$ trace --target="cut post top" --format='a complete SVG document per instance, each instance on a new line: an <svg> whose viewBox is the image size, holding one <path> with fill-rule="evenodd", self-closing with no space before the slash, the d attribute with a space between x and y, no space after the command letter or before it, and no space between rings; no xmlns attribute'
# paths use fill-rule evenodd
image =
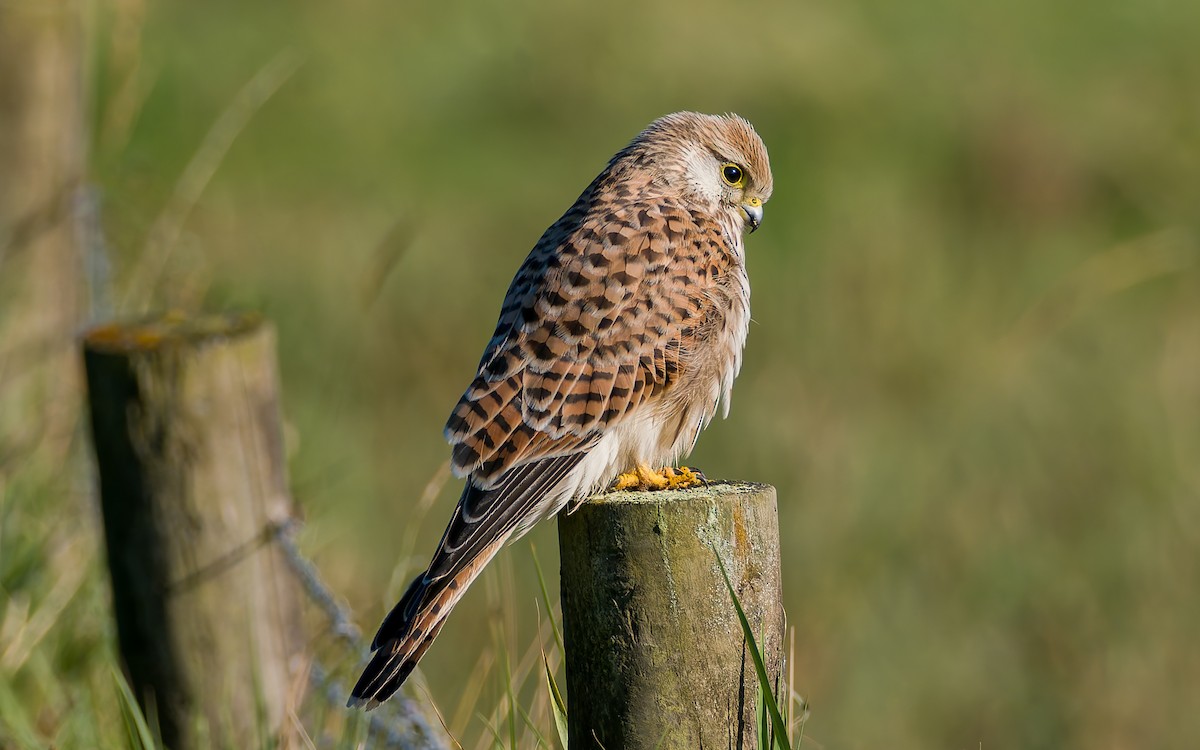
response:
<svg viewBox="0 0 1200 750"><path fill-rule="evenodd" d="M195 345L211 340L232 338L257 330L265 321L260 314L252 312L235 312L191 315L175 309L164 313L132 321L102 324L87 331L82 336L85 349L114 354L154 350L184 345Z"/></svg>
<svg viewBox="0 0 1200 750"><path fill-rule="evenodd" d="M648 504L719 498L727 499L739 495L757 495L769 489L770 485L760 483L724 480L713 480L704 484L683 489L639 491L623 490L611 490L595 494L584 502L589 505L610 504Z"/></svg>

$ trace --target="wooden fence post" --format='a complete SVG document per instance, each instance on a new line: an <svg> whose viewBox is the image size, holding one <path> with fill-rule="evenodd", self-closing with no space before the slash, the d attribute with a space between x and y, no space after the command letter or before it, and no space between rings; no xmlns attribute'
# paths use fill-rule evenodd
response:
<svg viewBox="0 0 1200 750"><path fill-rule="evenodd" d="M85 52L84 11L81 3L48 0L34 3L0 3L0 475L36 470L38 476L64 471L80 413L81 378L74 339L87 310L85 275L79 239L78 200L86 162L84 67Z"/></svg>
<svg viewBox="0 0 1200 750"><path fill-rule="evenodd" d="M780 685L784 623L781 594L775 488L760 484L718 483L681 492L611 493L593 499L559 521L569 736L571 750L755 748L757 676L715 554L719 552L758 641L774 685Z"/></svg>
<svg viewBox="0 0 1200 750"><path fill-rule="evenodd" d="M266 730L278 735L296 688L303 647L298 592L278 546L271 543L272 529L291 513L282 436L273 327L254 316L224 315L187 320L172 316L139 324L101 326L84 335L83 344L92 426L120 648L133 689L148 715L157 721L166 747L181 750L199 746L258 747Z"/></svg>

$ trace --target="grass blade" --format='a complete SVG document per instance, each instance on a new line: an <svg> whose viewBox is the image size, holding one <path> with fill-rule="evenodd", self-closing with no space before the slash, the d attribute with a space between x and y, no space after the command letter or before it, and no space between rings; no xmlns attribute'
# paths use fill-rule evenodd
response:
<svg viewBox="0 0 1200 750"><path fill-rule="evenodd" d="M786 724L783 720L776 702L769 677L766 671L762 655L739 599L734 589L723 561L715 546L712 547L735 608L749 650L752 657L762 694L762 700L769 714L777 745L784 750L791 750Z"/></svg>
<svg viewBox="0 0 1200 750"><path fill-rule="evenodd" d="M508 715L509 749L514 750L518 747L517 726L517 699L513 685L513 678L510 661L507 652L504 659L505 671L505 680L506 684L508 707Z"/></svg>
<svg viewBox="0 0 1200 750"><path fill-rule="evenodd" d="M158 746L147 722L128 684L120 670L113 667L112 672L118 687L120 701L130 732L130 740L137 739L137 746L144 750L154 750Z"/></svg>
<svg viewBox="0 0 1200 750"><path fill-rule="evenodd" d="M549 693L552 712L554 718L555 726L562 750L568 750L567 709L565 702L558 687L544 650L542 654Z"/></svg>
<svg viewBox="0 0 1200 750"><path fill-rule="evenodd" d="M504 750L504 744L503 739L498 731L488 719L481 714L477 714L478 718L480 719L484 726L491 733L494 748L498 748L500 750Z"/></svg>
<svg viewBox="0 0 1200 750"><path fill-rule="evenodd" d="M548 590L542 568L536 552L536 548L531 544L530 546L534 564L541 592L542 600L547 612L555 642L560 656L565 653L564 642L559 628L554 618L554 610L549 597Z"/></svg>
<svg viewBox="0 0 1200 750"><path fill-rule="evenodd" d="M531 732L539 748L545 748L550 749L550 744L535 723L527 710L523 706L518 706L518 710L528 732Z"/></svg>

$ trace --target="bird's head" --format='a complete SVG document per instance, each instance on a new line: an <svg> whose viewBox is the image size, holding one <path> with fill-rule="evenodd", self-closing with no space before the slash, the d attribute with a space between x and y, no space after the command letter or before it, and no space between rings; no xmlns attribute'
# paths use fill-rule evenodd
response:
<svg viewBox="0 0 1200 750"><path fill-rule="evenodd" d="M749 122L736 115L709 115L690 112L679 112L662 117L650 124L617 158L633 169L649 175L659 187L707 207L710 211L727 216L743 229L753 232L763 220L763 206L771 196L773 185L766 147Z"/></svg>

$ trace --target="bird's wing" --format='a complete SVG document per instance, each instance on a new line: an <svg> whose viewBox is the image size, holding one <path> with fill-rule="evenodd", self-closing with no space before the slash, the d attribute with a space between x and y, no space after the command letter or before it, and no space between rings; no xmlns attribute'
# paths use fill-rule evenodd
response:
<svg viewBox="0 0 1200 750"><path fill-rule="evenodd" d="M572 453L673 385L697 340L711 332L720 313L710 291L736 261L718 224L665 198L632 202L623 208L607 208L599 200L580 216L570 212L547 232L517 274L506 297L497 329L485 352L477 375L449 417L445 433L453 448L453 467L457 475L469 475L482 487L492 486L514 467L546 457Z"/></svg>

